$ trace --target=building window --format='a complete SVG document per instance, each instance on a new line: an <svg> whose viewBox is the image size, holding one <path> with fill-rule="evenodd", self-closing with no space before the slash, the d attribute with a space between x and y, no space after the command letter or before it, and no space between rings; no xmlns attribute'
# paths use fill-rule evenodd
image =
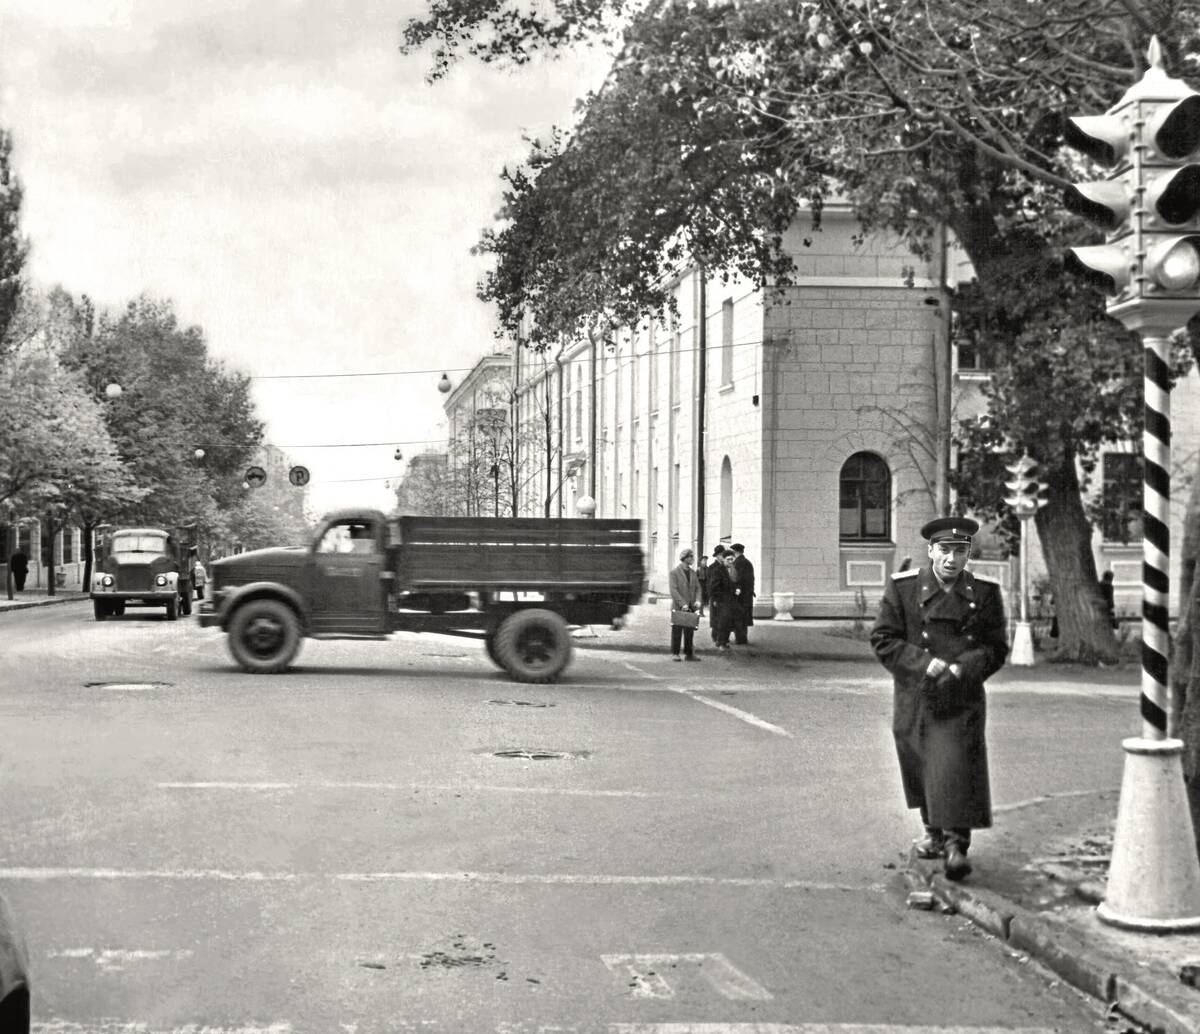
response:
<svg viewBox="0 0 1200 1034"><path fill-rule="evenodd" d="M732 511L733 489L733 479L731 461L727 455L722 460L720 479L720 508L719 539L723 542L732 542L733 515Z"/></svg>
<svg viewBox="0 0 1200 1034"><path fill-rule="evenodd" d="M1101 530L1104 540L1126 544L1140 540L1142 536L1143 476L1141 456L1134 453L1105 452L1102 458L1103 469Z"/></svg>
<svg viewBox="0 0 1200 1034"><path fill-rule="evenodd" d="M851 456L842 467L839 488L840 541L882 541L890 538L890 472L885 461L873 453L861 452Z"/></svg>
<svg viewBox="0 0 1200 1034"><path fill-rule="evenodd" d="M577 364L575 382L575 439L577 443L582 441L583 429L584 424L582 407L583 393L582 389L583 379L582 367Z"/></svg>
<svg viewBox="0 0 1200 1034"><path fill-rule="evenodd" d="M731 386L733 382L733 350L734 304L732 299L726 299L722 306L721 378L721 386Z"/></svg>
<svg viewBox="0 0 1200 1034"><path fill-rule="evenodd" d="M74 532L72 527L68 526L62 530L62 564L73 563L75 559L74 554Z"/></svg>
<svg viewBox="0 0 1200 1034"><path fill-rule="evenodd" d="M649 365L648 388L649 393L648 404L648 411L655 414L659 408L659 359L660 337L657 321L651 320L649 327L649 340L648 359Z"/></svg>

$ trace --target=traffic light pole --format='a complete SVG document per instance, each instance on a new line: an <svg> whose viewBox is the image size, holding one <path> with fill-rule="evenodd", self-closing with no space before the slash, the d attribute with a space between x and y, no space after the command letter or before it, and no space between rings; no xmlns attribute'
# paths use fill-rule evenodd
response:
<svg viewBox="0 0 1200 1034"><path fill-rule="evenodd" d="M1142 680L1140 702L1143 736L1124 739L1125 764L1105 897L1098 909L1099 919L1112 926L1157 933L1184 932L1200 929L1200 867L1182 769L1183 742L1168 735L1171 702L1169 680L1169 646L1170 390L1169 369L1170 335L1175 328L1162 325L1164 321L1174 322L1168 312L1141 305L1117 315L1126 326L1141 333L1144 359Z"/></svg>
<svg viewBox="0 0 1200 1034"><path fill-rule="evenodd" d="M1142 736L1124 740L1125 765L1106 892L1097 914L1107 924L1162 934L1200 929L1200 863L1182 770L1183 742L1169 735L1173 721L1169 687L1170 337L1200 311L1200 94L1166 72L1162 48L1155 37L1147 49L1148 70L1105 115L1068 117L1063 142L1114 171L1106 181L1074 185L1064 197L1067 208L1098 224L1108 233L1104 245L1070 248L1066 266L1108 294L1107 314L1141 336L1144 362L1142 678L1140 700Z"/></svg>
<svg viewBox="0 0 1200 1034"><path fill-rule="evenodd" d="M1140 708L1144 740L1166 741L1168 733L1168 717L1171 711L1168 671L1169 645L1169 615L1170 415L1169 338L1146 335L1144 339L1143 525L1142 672Z"/></svg>

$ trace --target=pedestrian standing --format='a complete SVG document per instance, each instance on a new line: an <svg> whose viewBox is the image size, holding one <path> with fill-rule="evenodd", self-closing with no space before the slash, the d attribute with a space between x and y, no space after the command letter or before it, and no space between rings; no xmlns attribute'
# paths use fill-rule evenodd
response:
<svg viewBox="0 0 1200 1034"><path fill-rule="evenodd" d="M733 562L736 583L735 594L735 604L731 622L735 643L741 645L748 645L748 628L753 625L753 603L755 596L755 576L754 565L745 555L745 546L740 543L734 543L729 547L734 557Z"/></svg>
<svg viewBox="0 0 1200 1034"><path fill-rule="evenodd" d="M1107 618L1112 629L1118 629L1118 624L1115 613L1114 572L1110 569L1104 572L1099 583L1100 592L1105 606Z"/></svg>
<svg viewBox="0 0 1200 1034"><path fill-rule="evenodd" d="M700 588L700 606L699 612L702 617L705 612L705 608L708 604L708 576L709 560L708 556L702 554L697 565L696 573Z"/></svg>
<svg viewBox="0 0 1200 1034"><path fill-rule="evenodd" d="M965 570L978 523L965 517L948 517L931 520L920 530L927 543L928 562L919 568L895 573L888 581L871 635L872 648L894 679L893 731L907 806L920 810L925 836L916 843L916 854L924 858L945 857L946 878L960 881L972 872L967 857L973 829L991 827L992 819L985 731L986 719L985 680L1002 666L1008 651L1005 619L999 585Z"/></svg>
<svg viewBox="0 0 1200 1034"><path fill-rule="evenodd" d="M23 592L28 572L28 557L19 547L10 557L9 565L12 573L15 589Z"/></svg>
<svg viewBox="0 0 1200 1034"><path fill-rule="evenodd" d="M697 661L694 651L694 635L699 622L699 612L700 584L696 573L693 569L694 553L690 548L684 548L679 555L679 564L670 572L669 583L672 599L671 624L671 651L673 660L681 661L680 650L682 645L684 661Z"/></svg>
<svg viewBox="0 0 1200 1034"><path fill-rule="evenodd" d="M714 549L713 557L710 563L708 580L710 633L714 644L721 652L727 652L729 648L728 642L730 631L730 613L734 599L734 587L732 577L725 562L726 551L724 545L718 544Z"/></svg>

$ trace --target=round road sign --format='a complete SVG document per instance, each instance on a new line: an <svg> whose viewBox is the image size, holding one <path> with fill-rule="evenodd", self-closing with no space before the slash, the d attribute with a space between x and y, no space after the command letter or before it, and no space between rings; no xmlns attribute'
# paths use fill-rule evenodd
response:
<svg viewBox="0 0 1200 1034"><path fill-rule="evenodd" d="M289 480L292 485L300 487L307 485L310 479L310 474L307 468L300 465L295 465L289 471Z"/></svg>
<svg viewBox="0 0 1200 1034"><path fill-rule="evenodd" d="M266 471L260 466L255 465L248 468L245 473L245 481L251 487L257 488L264 484L266 479Z"/></svg>

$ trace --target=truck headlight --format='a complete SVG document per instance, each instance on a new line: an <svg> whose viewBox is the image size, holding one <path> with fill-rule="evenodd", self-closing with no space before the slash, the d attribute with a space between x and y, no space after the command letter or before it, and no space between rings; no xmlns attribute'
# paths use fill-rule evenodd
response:
<svg viewBox="0 0 1200 1034"><path fill-rule="evenodd" d="M112 587L114 584L114 579L112 575L104 575L102 582L103 586L108 587Z"/></svg>
<svg viewBox="0 0 1200 1034"><path fill-rule="evenodd" d="M160 574L156 578L154 583L158 586L165 586L167 583L167 579L165 575Z"/></svg>

